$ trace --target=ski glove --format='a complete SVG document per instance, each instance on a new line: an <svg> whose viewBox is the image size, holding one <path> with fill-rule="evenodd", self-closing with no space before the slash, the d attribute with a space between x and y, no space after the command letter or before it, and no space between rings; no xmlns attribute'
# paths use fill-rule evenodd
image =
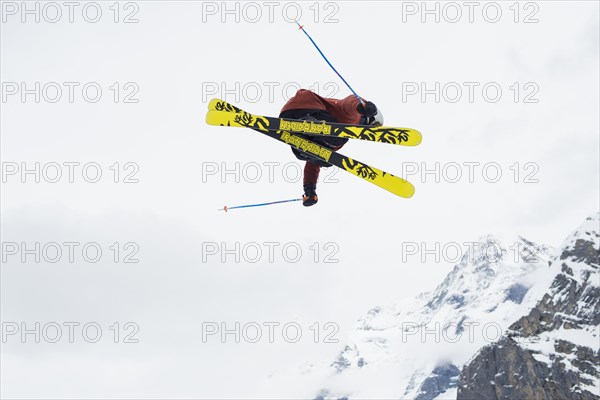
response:
<svg viewBox="0 0 600 400"><path fill-rule="evenodd" d="M360 102L357 107L357 111L362 115L366 117L374 117L377 113L377 108L374 103L370 102L371 101L367 101L364 105Z"/></svg>

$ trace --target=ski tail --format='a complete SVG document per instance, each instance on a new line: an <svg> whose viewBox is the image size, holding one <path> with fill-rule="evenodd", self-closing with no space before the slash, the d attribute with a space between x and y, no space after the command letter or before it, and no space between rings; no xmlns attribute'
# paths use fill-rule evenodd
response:
<svg viewBox="0 0 600 400"><path fill-rule="evenodd" d="M271 130L278 130L277 127L271 127L269 118L253 115L246 112L241 112L237 113L212 110L207 112L206 117L206 123L215 126L222 126L241 127L252 128L256 127Z"/></svg>
<svg viewBox="0 0 600 400"><path fill-rule="evenodd" d="M218 98L214 98L209 102L208 109L210 111L225 111L230 112L241 113L245 112L245 111L223 100L217 99Z"/></svg>

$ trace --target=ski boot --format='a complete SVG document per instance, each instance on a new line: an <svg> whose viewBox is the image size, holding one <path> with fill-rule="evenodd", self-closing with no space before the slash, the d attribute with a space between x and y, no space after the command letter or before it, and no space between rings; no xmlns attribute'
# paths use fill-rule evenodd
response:
<svg viewBox="0 0 600 400"><path fill-rule="evenodd" d="M303 202L303 205L306 207L312 206L318 202L318 197L316 193L316 185L304 185L304 192L305 192L302 198Z"/></svg>

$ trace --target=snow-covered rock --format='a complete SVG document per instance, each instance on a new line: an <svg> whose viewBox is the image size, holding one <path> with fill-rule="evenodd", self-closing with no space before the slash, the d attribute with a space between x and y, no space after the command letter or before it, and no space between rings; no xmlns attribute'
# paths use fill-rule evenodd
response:
<svg viewBox="0 0 600 400"><path fill-rule="evenodd" d="M560 254L550 267L556 274L551 284L534 308L530 312L511 325L506 335L496 343L483 347L463 369L457 393L458 399L486 398L495 399L529 398L534 399L600 399L600 214L589 218L567 238L561 247Z"/></svg>
<svg viewBox="0 0 600 400"><path fill-rule="evenodd" d="M413 299L371 309L358 323L338 357L331 363L325 385L316 391L316 399L388 398L427 399L456 397L460 369L478 349L499 339L511 324L534 307L553 279L548 266L555 255L551 248L540 246L521 237L510 239L486 235L466 252L459 262L434 291L422 294Z"/></svg>

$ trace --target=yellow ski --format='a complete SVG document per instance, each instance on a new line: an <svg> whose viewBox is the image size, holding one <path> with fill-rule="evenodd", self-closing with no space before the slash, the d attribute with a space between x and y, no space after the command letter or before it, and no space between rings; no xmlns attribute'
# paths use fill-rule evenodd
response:
<svg viewBox="0 0 600 400"><path fill-rule="evenodd" d="M270 130L264 119L252 115L227 103L222 105L236 111L230 113L232 118L224 118L225 112L212 110L207 113L206 121L209 125L224 126L235 126L251 128L281 142L285 143L297 149L348 172L401 197L408 198L413 196L415 189L411 183L401 178L351 158L311 141L300 135L284 130Z"/></svg>
<svg viewBox="0 0 600 400"><path fill-rule="evenodd" d="M421 133L414 129L383 126L378 127L370 126L342 124L322 121L307 121L282 118L269 117L260 115L251 115L257 120L261 120L261 125L270 130L286 130L292 133L297 133L311 135L336 136L336 137L362 140L406 146L415 146L420 144L422 139ZM212 112L211 119L217 125L227 124L224 122L229 121L231 126L243 126L234 123L235 116L228 114L244 113L248 113L224 101L217 99L213 99L209 104L209 111L225 113L221 115Z"/></svg>

